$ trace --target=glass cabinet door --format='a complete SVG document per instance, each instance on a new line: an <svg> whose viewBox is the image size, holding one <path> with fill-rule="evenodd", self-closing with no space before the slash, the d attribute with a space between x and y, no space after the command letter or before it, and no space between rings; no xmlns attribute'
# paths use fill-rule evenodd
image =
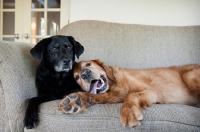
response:
<svg viewBox="0 0 200 132"><path fill-rule="evenodd" d="M69 0L0 0L0 40L17 41L31 43L35 44L45 37L48 37L57 34L58 30L67 24L68 24L69 18Z"/></svg>
<svg viewBox="0 0 200 132"><path fill-rule="evenodd" d="M15 39L15 34L14 36L15 32L15 0L0 0L0 30L1 28L0 34L0 38L1 40L14 41Z"/></svg>
<svg viewBox="0 0 200 132"><path fill-rule="evenodd" d="M57 33L57 32L60 28L60 16L61 8L60 10L61 4L61 0L39 0L41 1L35 0L31 0L31 33L30 35L31 39L31 43L36 43L43 38L49 36L58 34Z"/></svg>
<svg viewBox="0 0 200 132"><path fill-rule="evenodd" d="M30 5L25 7L26 12L24 14L24 18L26 18L28 19L23 22L28 24L24 25L24 42L33 43L35 43L34 44L38 42L42 39L49 36L56 35L58 31L59 30L68 23L69 17L69 0L24 0L25 4L24 2L25 5Z"/></svg>

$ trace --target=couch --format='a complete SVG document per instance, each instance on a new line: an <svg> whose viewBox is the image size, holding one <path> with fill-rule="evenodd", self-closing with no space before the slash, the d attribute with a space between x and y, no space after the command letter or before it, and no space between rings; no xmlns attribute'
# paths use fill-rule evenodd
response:
<svg viewBox="0 0 200 132"><path fill-rule="evenodd" d="M134 128L124 128L120 122L119 113L122 103L116 104L99 104L89 107L87 111L79 114L65 115L58 111L58 104L60 100L57 100L44 103L40 105L39 116L40 121L38 126L34 129L28 130L23 127L23 119L26 106L28 99L37 95L37 91L34 80L35 80L35 73L38 62L28 53L35 44L22 43L18 42L0 41L0 132L59 132L82 131L88 132L93 131L100 131L104 132L109 131L138 132L145 131L157 132L155 131L170 132L200 132L200 108L177 104L156 104L144 110L144 119L142 122L141 126ZM158 67L163 67L193 63L200 64L200 26L187 26L183 27L163 26L154 26L144 25L126 24L112 23L100 21L84 20L71 23L62 28L58 33L60 35L71 35L85 47L85 51L81 57L80 55L80 60L99 59L110 65L114 65L122 67L133 68L138 69Z"/></svg>

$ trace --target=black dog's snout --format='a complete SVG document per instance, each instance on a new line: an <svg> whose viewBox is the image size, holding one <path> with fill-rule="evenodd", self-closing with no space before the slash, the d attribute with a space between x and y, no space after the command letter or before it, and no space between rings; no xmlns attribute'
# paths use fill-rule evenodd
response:
<svg viewBox="0 0 200 132"><path fill-rule="evenodd" d="M91 70L87 69L86 68L83 72L82 70L81 77L84 79L89 79L89 78L91 75Z"/></svg>
<svg viewBox="0 0 200 132"><path fill-rule="evenodd" d="M63 61L64 64L69 64L70 63L70 59L66 59L64 60Z"/></svg>

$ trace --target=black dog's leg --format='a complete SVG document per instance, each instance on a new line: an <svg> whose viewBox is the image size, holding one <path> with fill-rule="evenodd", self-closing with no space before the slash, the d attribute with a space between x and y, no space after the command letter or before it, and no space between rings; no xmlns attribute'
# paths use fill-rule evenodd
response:
<svg viewBox="0 0 200 132"><path fill-rule="evenodd" d="M27 106L24 119L23 121L24 125L27 129L31 129L37 125L38 121L38 107L41 103L49 101L53 100L52 99L44 96L40 97L35 97L30 99Z"/></svg>

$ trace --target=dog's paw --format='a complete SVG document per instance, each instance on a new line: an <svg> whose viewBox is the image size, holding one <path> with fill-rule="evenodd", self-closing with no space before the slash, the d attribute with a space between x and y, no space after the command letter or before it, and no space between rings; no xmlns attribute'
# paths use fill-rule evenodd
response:
<svg viewBox="0 0 200 132"><path fill-rule="evenodd" d="M38 113L36 109L34 112L33 108L32 110L28 110L26 111L24 119L23 118L24 127L26 127L26 129L31 129L37 126L38 122Z"/></svg>
<svg viewBox="0 0 200 132"><path fill-rule="evenodd" d="M132 105L133 106L127 105L123 105L120 111L120 115L121 121L124 127L127 127L132 128L138 126L142 125L141 124L141 122L139 121L143 120L143 115L141 109L137 107Z"/></svg>
<svg viewBox="0 0 200 132"><path fill-rule="evenodd" d="M85 110L86 110L86 108L92 104L93 104L93 102L91 98L85 93L77 92L79 93L73 93L67 96L64 99L63 98L59 104L59 110L66 114L75 113L79 113Z"/></svg>

